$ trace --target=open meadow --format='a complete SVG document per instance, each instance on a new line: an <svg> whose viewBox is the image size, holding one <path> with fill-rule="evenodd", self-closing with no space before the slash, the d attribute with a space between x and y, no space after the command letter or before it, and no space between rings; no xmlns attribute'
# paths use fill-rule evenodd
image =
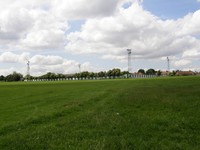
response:
<svg viewBox="0 0 200 150"><path fill-rule="evenodd" d="M106 149L110 150L143 149L176 149L200 150L200 77L161 77L150 79L122 79L110 80L66 81L44 82L18 82L12 83L0 82L0 150L31 150L86 149L96 150Z"/></svg>

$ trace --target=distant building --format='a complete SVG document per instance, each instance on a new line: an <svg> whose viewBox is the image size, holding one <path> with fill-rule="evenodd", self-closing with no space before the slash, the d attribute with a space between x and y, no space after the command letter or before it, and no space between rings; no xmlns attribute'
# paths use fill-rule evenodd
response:
<svg viewBox="0 0 200 150"><path fill-rule="evenodd" d="M134 72L136 73L132 73L132 75L145 75L143 73L139 72Z"/></svg>
<svg viewBox="0 0 200 150"><path fill-rule="evenodd" d="M200 72L195 72L195 75L200 76Z"/></svg>
<svg viewBox="0 0 200 150"><path fill-rule="evenodd" d="M161 71L161 76L168 76L170 72L168 71Z"/></svg>
<svg viewBox="0 0 200 150"><path fill-rule="evenodd" d="M181 76L191 76L196 74L192 71L178 71L176 74L176 75Z"/></svg>

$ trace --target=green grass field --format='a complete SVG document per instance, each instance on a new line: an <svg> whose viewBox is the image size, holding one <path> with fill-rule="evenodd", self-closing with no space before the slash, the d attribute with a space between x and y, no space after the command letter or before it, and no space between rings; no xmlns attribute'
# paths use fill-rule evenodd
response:
<svg viewBox="0 0 200 150"><path fill-rule="evenodd" d="M49 82L42 82L0 83L0 150L50 150L75 149L96 150L106 149L110 150L143 149L156 149L160 150L169 149L176 149L200 150L200 77L165 77L167 78L143 79L104 80L98 81L71 81Z"/></svg>

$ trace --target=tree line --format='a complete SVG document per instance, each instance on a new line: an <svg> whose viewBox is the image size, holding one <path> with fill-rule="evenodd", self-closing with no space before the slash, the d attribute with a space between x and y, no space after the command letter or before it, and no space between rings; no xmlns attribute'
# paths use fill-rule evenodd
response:
<svg viewBox="0 0 200 150"><path fill-rule="evenodd" d="M1 75L0 77L0 81L4 81L9 82L15 81L34 80L40 80L44 79L48 80L67 79L71 79L75 78L77 79L81 79L88 78L86 79L103 78L120 78L118 77L126 78L130 76L130 73L127 71L121 71L120 69L116 68L114 68L114 69L106 71L94 72L83 71L83 72L72 74L58 74L50 72L40 76L33 76L29 75L23 76L22 74L15 72L6 76ZM159 70L157 71L151 68L145 71L144 69L139 69L137 73L139 74L146 75L155 75L159 76L163 73ZM176 72L178 71L173 71L168 74L171 76L177 75L176 74Z"/></svg>
<svg viewBox="0 0 200 150"><path fill-rule="evenodd" d="M34 76L28 75L24 76L20 73L14 72L13 73L6 76L1 75L0 77L0 81L4 81L8 82L17 81L32 80L45 79L49 80L64 79L69 79L76 78L80 79L85 78L92 78L90 79L97 78L115 78L123 76L125 76L130 73L127 71L121 71L120 69L116 68L114 68L114 69L106 71L94 72L83 71L83 72L72 74L58 74L50 72L47 73L43 75L39 76Z"/></svg>
<svg viewBox="0 0 200 150"><path fill-rule="evenodd" d="M6 76L1 75L0 77L0 81L12 82L13 81L22 81L23 79L23 75L14 71L13 73Z"/></svg>

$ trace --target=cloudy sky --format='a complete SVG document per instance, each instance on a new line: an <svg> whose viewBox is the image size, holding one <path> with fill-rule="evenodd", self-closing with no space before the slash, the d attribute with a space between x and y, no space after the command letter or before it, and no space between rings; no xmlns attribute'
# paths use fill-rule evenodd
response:
<svg viewBox="0 0 200 150"><path fill-rule="evenodd" d="M0 75L6 75L16 71L26 75L26 66L27 60L30 60L30 73L35 76L43 74L47 72L64 73L74 73L79 71L78 65L81 64L81 71L91 71L95 72L103 70L108 70L116 67L127 71L127 54L126 49L132 49L132 70L134 72L141 68L146 69L151 68L165 70L167 69L167 57L170 58L170 69L189 70L200 71L200 0L104 0L34 0L30 1L26 0L0 0Z"/></svg>

